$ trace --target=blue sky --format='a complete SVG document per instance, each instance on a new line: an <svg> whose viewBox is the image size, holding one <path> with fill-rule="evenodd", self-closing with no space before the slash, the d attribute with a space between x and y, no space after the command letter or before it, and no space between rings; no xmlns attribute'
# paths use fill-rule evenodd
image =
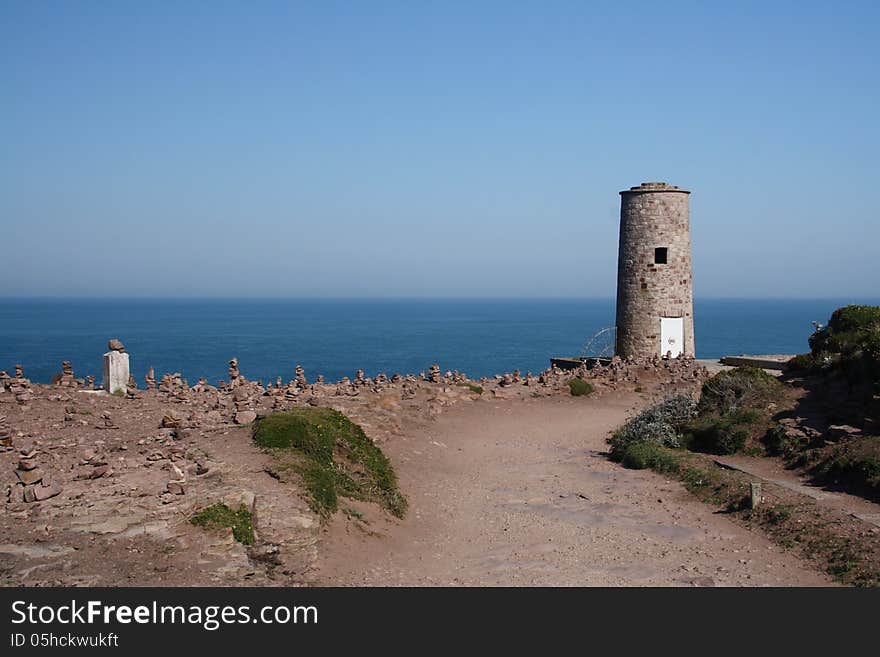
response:
<svg viewBox="0 0 880 657"><path fill-rule="evenodd" d="M880 232L877 209L880 79L880 10L877 3L535 2L7 2L0 3L0 235L3 263L0 296L442 296L611 297L615 286L619 190L651 179L692 188L691 209L696 295L704 297L877 297Z"/></svg>

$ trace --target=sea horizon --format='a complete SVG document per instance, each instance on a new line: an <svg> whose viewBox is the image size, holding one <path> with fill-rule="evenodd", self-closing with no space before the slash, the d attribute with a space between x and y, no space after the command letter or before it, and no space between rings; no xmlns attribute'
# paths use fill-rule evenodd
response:
<svg viewBox="0 0 880 657"><path fill-rule="evenodd" d="M0 371L22 363L26 376L39 383L49 383L64 359L72 363L77 378L92 374L100 383L102 354L110 337L122 340L130 354L132 373L140 386L150 366L157 374L179 372L192 383L204 376L211 384L225 378L228 359L238 357L242 374L253 380L292 380L295 366L301 363L310 379L321 373L329 382L353 375L360 368L370 377L378 373L420 373L436 362L444 371L456 369L476 378L516 370L538 372L546 368L551 357L607 354L612 347L607 330L591 344L591 337L614 325L615 299L611 297L521 298L495 297L475 298L295 298L145 297L141 298L87 297L0 297ZM699 359L746 353L800 353L808 350L807 340L813 329L812 322L824 323L836 307L850 303L871 303L877 300L860 298L764 299L699 297L695 299L696 354Z"/></svg>

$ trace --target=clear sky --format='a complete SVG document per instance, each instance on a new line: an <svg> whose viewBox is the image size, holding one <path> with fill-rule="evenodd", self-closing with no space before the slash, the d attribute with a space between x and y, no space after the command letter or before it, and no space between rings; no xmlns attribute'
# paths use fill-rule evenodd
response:
<svg viewBox="0 0 880 657"><path fill-rule="evenodd" d="M880 197L880 2L417 2L64 2L2 1L0 14L0 296L614 296L620 189L655 179L690 188L695 290L700 297L877 296L880 280Z"/></svg>

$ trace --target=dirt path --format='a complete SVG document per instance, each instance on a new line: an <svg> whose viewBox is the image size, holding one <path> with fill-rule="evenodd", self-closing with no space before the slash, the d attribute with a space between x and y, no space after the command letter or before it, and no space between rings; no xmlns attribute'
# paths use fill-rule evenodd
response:
<svg viewBox="0 0 880 657"><path fill-rule="evenodd" d="M485 400L451 409L423 431L406 431L406 435L383 446L395 463L412 508L405 521L394 523L359 505L352 505L369 523L343 519L343 513L324 534L314 581L326 585L828 585L831 581L759 535L742 528L688 495L681 485L650 472L626 470L604 458L606 432L620 424L639 400L634 394L585 399L555 397L516 402Z"/></svg>

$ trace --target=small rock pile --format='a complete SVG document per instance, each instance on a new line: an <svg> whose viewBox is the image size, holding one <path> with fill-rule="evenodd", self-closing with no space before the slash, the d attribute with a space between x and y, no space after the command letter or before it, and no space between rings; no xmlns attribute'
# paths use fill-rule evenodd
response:
<svg viewBox="0 0 880 657"><path fill-rule="evenodd" d="M148 370L145 376L145 386L148 391L156 390L156 386L155 373L154 368L151 366Z"/></svg>
<svg viewBox="0 0 880 657"><path fill-rule="evenodd" d="M230 387L234 387L240 383L238 380L240 377L240 373L238 365L238 361L236 357L229 360L229 366L228 373L230 381Z"/></svg>
<svg viewBox="0 0 880 657"><path fill-rule="evenodd" d="M240 385L233 390L233 400L235 411L234 419L235 423L240 425L249 424L256 420L257 415L252 409L252 405L248 389L244 386Z"/></svg>
<svg viewBox="0 0 880 657"><path fill-rule="evenodd" d="M167 373L163 375L159 383L158 389L160 393L164 393L168 395L171 400L177 402L188 402L190 389L186 380L182 378L180 372L171 374Z"/></svg>
<svg viewBox="0 0 880 657"><path fill-rule="evenodd" d="M0 415L0 452L10 451L13 447L13 440L12 431L7 422L7 417L4 415Z"/></svg>
<svg viewBox="0 0 880 657"><path fill-rule="evenodd" d="M74 372L71 363L68 361L62 361L62 374L56 382L57 385L67 387L74 387L76 384L74 376Z"/></svg>
<svg viewBox="0 0 880 657"><path fill-rule="evenodd" d="M442 382L441 370L439 364L434 364L430 365L427 380L434 383L438 383Z"/></svg>
<svg viewBox="0 0 880 657"><path fill-rule="evenodd" d="M111 468L105 457L97 454L91 449L86 449L79 463L79 472L74 478L78 480L95 480L112 474Z"/></svg>
<svg viewBox="0 0 880 657"><path fill-rule="evenodd" d="M191 388L192 392L200 393L204 392L213 393L217 391L217 390L214 386L210 385L205 377L200 377L196 385Z"/></svg>
<svg viewBox="0 0 880 657"><path fill-rule="evenodd" d="M8 389L15 397L17 403L24 407L28 407L33 398L33 393L30 387L30 381L23 376L23 367L19 364L15 364L15 377L9 380Z"/></svg>
<svg viewBox="0 0 880 657"><path fill-rule="evenodd" d="M295 369L295 383L297 387L301 390L305 390L308 386L308 381L305 374L304 368L298 364Z"/></svg>
<svg viewBox="0 0 880 657"><path fill-rule="evenodd" d="M346 376L338 382L335 394L338 396L357 396L359 393L359 387Z"/></svg>
<svg viewBox="0 0 880 657"><path fill-rule="evenodd" d="M53 481L52 477L39 466L36 459L38 452L32 448L25 448L20 451L18 467L15 472L18 479L17 487L18 491L11 494L11 498L29 503L49 499L61 493L62 489L61 485Z"/></svg>

